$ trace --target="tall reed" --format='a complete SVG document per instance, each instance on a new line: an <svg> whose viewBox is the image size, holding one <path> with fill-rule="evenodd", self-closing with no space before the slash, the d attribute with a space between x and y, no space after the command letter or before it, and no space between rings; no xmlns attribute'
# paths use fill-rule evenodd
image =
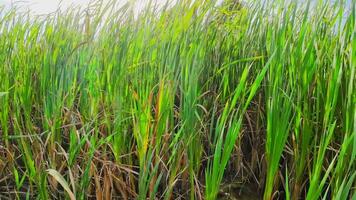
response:
<svg viewBox="0 0 356 200"><path fill-rule="evenodd" d="M19 199L116 199L201 199L242 198L241 194L266 199L355 199L356 117L355 67L356 1L349 4L344 1L310 1L306 4L280 0L239 2L228 0L219 5L216 0L180 0L159 5L152 1L138 14L132 2L119 7L116 1L93 1L85 8L72 8L65 11L60 10L47 16L36 16L11 9L0 9L0 198Z"/></svg>

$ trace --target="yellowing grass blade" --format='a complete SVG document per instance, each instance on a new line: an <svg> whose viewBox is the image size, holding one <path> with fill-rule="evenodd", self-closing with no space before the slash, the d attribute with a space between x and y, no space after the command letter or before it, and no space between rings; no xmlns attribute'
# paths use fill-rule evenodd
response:
<svg viewBox="0 0 356 200"><path fill-rule="evenodd" d="M70 189L69 184L67 182L59 172L53 169L49 169L48 168L47 173L50 175L58 181L68 194L71 200L75 200L76 199L74 194L73 193Z"/></svg>

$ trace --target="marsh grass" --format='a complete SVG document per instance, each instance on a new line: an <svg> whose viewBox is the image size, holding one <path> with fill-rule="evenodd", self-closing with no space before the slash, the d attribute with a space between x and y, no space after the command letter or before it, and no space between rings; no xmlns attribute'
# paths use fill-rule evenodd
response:
<svg viewBox="0 0 356 200"><path fill-rule="evenodd" d="M170 2L160 7L152 2L138 15L130 3L114 10L116 2L94 2L85 9L71 9L35 18L27 13L19 13L14 10L0 10L0 198L17 199L116 199L215 199L219 197L235 198L221 189L226 185L238 185L241 194L249 190L249 184L258 189L254 192L264 199L355 199L356 113L355 70L356 62L355 21L356 17L355 0L351 8L343 1L300 4L281 1L254 1L241 4L234 1L225 1L221 6L215 6L215 1L196 1L182 0L175 3Z"/></svg>

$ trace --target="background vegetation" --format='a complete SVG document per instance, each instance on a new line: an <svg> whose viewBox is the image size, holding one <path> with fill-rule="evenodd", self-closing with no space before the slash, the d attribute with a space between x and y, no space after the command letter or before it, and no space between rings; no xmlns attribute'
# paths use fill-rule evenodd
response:
<svg viewBox="0 0 356 200"><path fill-rule="evenodd" d="M350 8L342 1L298 4L281 1L254 1L242 4L227 0L222 6L216 7L214 1L196 1L183 0L160 7L153 2L137 16L129 4L114 10L114 1L108 3L94 2L85 10L73 9L35 18L27 13L0 10L0 187L1 199L203 199L242 199L244 195L248 199L355 199L356 113L355 71L356 61L355 21L356 17L355 0Z"/></svg>

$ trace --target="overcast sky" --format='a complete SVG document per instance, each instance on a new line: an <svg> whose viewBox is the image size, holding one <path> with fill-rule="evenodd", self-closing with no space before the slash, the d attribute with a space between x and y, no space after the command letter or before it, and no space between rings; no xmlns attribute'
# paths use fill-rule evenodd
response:
<svg viewBox="0 0 356 200"><path fill-rule="evenodd" d="M63 9L74 6L80 6L85 7L89 2L94 0L0 0L0 5L4 5L8 7L15 4L16 5L21 7L21 10L25 10L29 9L32 12L36 14L43 14L50 13L56 10L59 6ZM136 0L136 5L135 3L137 9L143 8L150 1L148 0ZM119 5L122 5L131 0L117 0L119 3ZM167 1L165 0L154 0L157 2L161 4L165 3ZM109 0L103 0L104 2Z"/></svg>
<svg viewBox="0 0 356 200"><path fill-rule="evenodd" d="M10 5L14 4L14 2L24 10L28 9L32 12L36 14L43 14L50 13L56 10L60 4L62 9L68 8L70 6L84 6L88 4L91 0L0 0L0 5L10 6ZM144 5L150 0L137 0L136 7L139 11L139 9L144 7ZM123 4L130 0L119 0L117 1ZM165 0L155 0L159 3L163 3L162 4L167 1ZM348 5L352 6L351 5L352 0L348 0ZM308 0L297 0L301 2L305 2ZM221 2L223 0L217 0ZM336 1L334 0L328 0L331 1ZM107 1L109 0L105 0L103 1ZM316 1L318 0L314 0L312 1Z"/></svg>
<svg viewBox="0 0 356 200"><path fill-rule="evenodd" d="M43 14L50 13L56 10L59 6L63 9L74 6L81 6L85 7L91 1L89 0L20 0L22 1L16 0L0 0L0 5L10 6L16 4L14 5L20 6L22 10L26 10L28 9L32 12L38 14ZM121 2L124 3L128 1L126 0L119 0L120 4Z"/></svg>

